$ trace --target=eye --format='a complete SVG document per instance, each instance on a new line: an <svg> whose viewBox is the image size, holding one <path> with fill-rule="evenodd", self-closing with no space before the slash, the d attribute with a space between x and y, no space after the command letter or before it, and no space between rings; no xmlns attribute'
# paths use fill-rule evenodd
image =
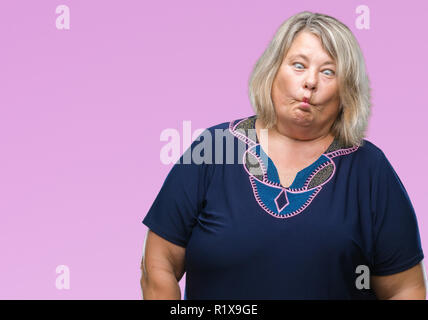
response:
<svg viewBox="0 0 428 320"><path fill-rule="evenodd" d="M292 65L295 66L297 65L304 66L300 63L297 62ZM301 68L296 68L299 69Z"/></svg>
<svg viewBox="0 0 428 320"><path fill-rule="evenodd" d="M329 74L325 74L331 76L335 74L333 70L329 69L327 69L323 71L329 71L332 73Z"/></svg>
<svg viewBox="0 0 428 320"><path fill-rule="evenodd" d="M294 62L296 63L293 63L293 66L300 70L304 68L303 64L298 62ZM335 73L334 71L330 69L327 69L322 72L327 71L330 73L324 73L329 76L333 76ZM301 67L301 68L299 67L300 65Z"/></svg>

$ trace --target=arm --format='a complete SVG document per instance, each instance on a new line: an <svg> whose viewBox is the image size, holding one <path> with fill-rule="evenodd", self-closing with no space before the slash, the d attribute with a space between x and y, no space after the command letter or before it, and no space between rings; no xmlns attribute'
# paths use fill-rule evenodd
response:
<svg viewBox="0 0 428 320"><path fill-rule="evenodd" d="M181 300L181 291L178 283L184 274L185 248L174 244L157 235L149 229L146 236L141 265L142 274L140 282L143 294L143 300L159 299L164 300Z"/></svg>
<svg viewBox="0 0 428 320"><path fill-rule="evenodd" d="M390 275L382 276L371 276L371 284L378 298L382 300L386 299L391 300L426 300L426 287L425 283L426 279L422 261L419 264L405 271Z"/></svg>

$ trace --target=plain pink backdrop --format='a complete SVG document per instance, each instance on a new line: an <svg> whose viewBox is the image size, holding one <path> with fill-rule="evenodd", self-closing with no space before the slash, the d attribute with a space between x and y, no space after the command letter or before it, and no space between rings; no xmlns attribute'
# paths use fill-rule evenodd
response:
<svg viewBox="0 0 428 320"><path fill-rule="evenodd" d="M428 2L424 1L197 1L157 1L45 0L41 1L3 0L0 4L0 107L0 216L0 299L141 299L139 268L146 228L141 222L157 194L171 166L160 163L160 150L165 143L159 140L163 129L173 128L181 132L183 121L192 120L192 130L252 115L247 85L251 70L282 22L293 14L306 10L332 15L349 26L361 44L371 82L373 110L367 138L383 150L405 185L417 213L423 248L428 248L427 162L426 139L427 118L426 85L428 48L426 39ZM71 30L57 30L55 8L62 3L70 7ZM70 270L70 290L58 290L55 285L57 265L67 265ZM356 29L356 8L363 4L370 8L370 30ZM184 287L185 276L180 284Z"/></svg>

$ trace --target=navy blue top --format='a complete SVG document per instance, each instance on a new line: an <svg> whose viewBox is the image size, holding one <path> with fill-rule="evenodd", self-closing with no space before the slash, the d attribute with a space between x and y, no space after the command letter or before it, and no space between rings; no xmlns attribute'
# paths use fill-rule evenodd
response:
<svg viewBox="0 0 428 320"><path fill-rule="evenodd" d="M220 124L206 129L172 168L143 222L151 230L168 241L185 248L186 285L184 299L377 299L372 288L357 288L356 281L361 275L360 265L366 265L371 275L388 275L403 271L415 265L424 258L415 212L404 186L383 152L371 142L365 140L362 146L341 146L337 138L315 162L298 172L292 184L288 188L281 185L275 165L261 147L254 130L256 115ZM215 139L216 135L224 135L223 140Z"/></svg>

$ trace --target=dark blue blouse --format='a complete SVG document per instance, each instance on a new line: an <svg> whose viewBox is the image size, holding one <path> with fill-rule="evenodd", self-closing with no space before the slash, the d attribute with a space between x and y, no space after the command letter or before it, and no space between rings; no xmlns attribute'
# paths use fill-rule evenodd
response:
<svg viewBox="0 0 428 320"><path fill-rule="evenodd" d="M388 275L403 271L415 265L424 258L415 212L404 186L383 152L371 142L365 140L362 146L341 146L336 138L316 162L299 171L289 188L281 186L275 165L263 150L254 132L256 115L220 124L206 129L172 168L143 222L151 230L168 241L185 248L186 285L184 299L377 299L372 288L357 287L356 283L361 271L356 268L361 265L367 267L371 275Z"/></svg>

